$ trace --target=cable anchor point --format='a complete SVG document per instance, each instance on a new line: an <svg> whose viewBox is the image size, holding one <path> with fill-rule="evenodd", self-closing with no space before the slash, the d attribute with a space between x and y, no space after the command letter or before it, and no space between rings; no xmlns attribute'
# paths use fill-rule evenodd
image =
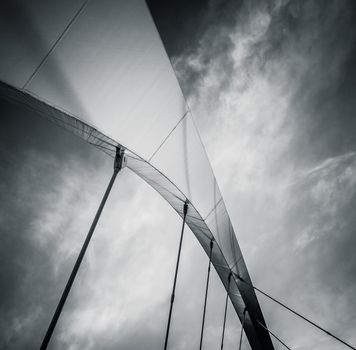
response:
<svg viewBox="0 0 356 350"><path fill-rule="evenodd" d="M187 198L184 204L183 211L184 216L186 216L188 211L188 206L189 202Z"/></svg>
<svg viewBox="0 0 356 350"><path fill-rule="evenodd" d="M114 163L114 170L115 172L119 172L120 170L126 166L126 162L125 151L124 147L118 146L116 148L116 153Z"/></svg>

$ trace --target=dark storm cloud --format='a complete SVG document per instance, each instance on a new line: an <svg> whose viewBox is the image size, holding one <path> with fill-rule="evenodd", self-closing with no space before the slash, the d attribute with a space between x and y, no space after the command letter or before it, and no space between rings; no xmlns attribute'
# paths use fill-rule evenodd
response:
<svg viewBox="0 0 356 350"><path fill-rule="evenodd" d="M219 81L211 93L212 103L218 103L220 94L230 86L232 78L237 79L232 73L234 66L232 51L237 47L230 34L237 31L242 38L246 34L254 36L264 18L254 20L256 13L262 12L271 17L265 33L251 45L250 51L242 65L244 72L239 72L245 76L253 75L256 70L269 69L271 63L289 64L291 85L298 85L295 100L302 108L315 109L326 108L325 103L332 94L342 110L351 104L341 102L350 94L350 90L355 78L355 32L353 24L356 18L355 5L351 0L342 3L333 1L325 3L320 1L308 1L262 2L210 1L200 12L196 27L188 21L183 25L194 33L199 33L198 40L189 40L189 35L178 35L179 31L168 30L167 38L163 38L181 82L184 91L187 97L201 85L209 70L218 67ZM157 21L158 29L168 27L171 20L174 24L174 17L168 12L163 11L164 25ZM180 51L168 48L172 42L174 46L183 37L185 41L185 48ZM302 55L308 62L293 62L293 54ZM308 65L307 69L301 69L300 64ZM188 7L180 6L188 12Z"/></svg>
<svg viewBox="0 0 356 350"><path fill-rule="evenodd" d="M255 49L257 54L261 56L260 64L261 70L272 61L291 61L288 68L291 88L295 88L292 107L293 118L298 118L298 123L301 128L295 140L296 145L305 161L308 160L305 156L309 147L313 148L313 161L323 159L350 151L355 148L355 139L352 134L356 127L354 113L355 104L352 89L356 80L355 69L356 49L356 33L354 24L356 20L356 7L353 1L339 2L331 2L310 1L306 2L289 2L277 12L272 14L270 26L266 34L266 40L257 44ZM293 55L304 57L302 62L293 62Z"/></svg>
<svg viewBox="0 0 356 350"><path fill-rule="evenodd" d="M354 117L355 103L353 89L356 79L355 65L356 57L356 33L354 24L356 20L356 9L354 1L337 2L305 1L263 2L239 3L232 1L224 3L224 10L215 17L221 19L214 22L216 11L212 10L221 2L211 2L204 12L200 40L187 51L183 51L180 57L173 55L173 63L188 98L194 93L196 99L200 86L207 84L208 73L215 70L214 81L209 88L204 88L204 93L210 95L205 100L205 104L212 109L219 104L221 95L230 88L245 90L251 82L251 76L262 75L269 79L280 76L285 90L293 95L289 110L290 116L286 123L294 124L300 131L294 137L294 148L299 149L301 162L312 162L347 152L355 146L354 130L356 121ZM241 52L239 45L245 36L249 37L248 52L237 67L233 57L234 51ZM313 148L310 160L306 156L309 146Z"/></svg>
<svg viewBox="0 0 356 350"><path fill-rule="evenodd" d="M301 268L296 278L305 280L319 290L326 290L335 295L342 295L343 297L339 306L340 311L335 316L338 322L342 323L342 312L346 311L351 314L356 311L356 307L352 301L352 296L356 289L356 280L349 276L355 276L356 270L356 260L351 248L356 245L354 209L356 201L355 183L356 153L351 153L329 160L323 167L307 177L304 183L296 186L295 191L300 193L298 200L293 201L286 215L287 225L294 228L285 235L285 239L290 242L296 247L295 254L296 261ZM313 269L308 269L308 266L313 266ZM315 215L317 211L319 215Z"/></svg>
<svg viewBox="0 0 356 350"><path fill-rule="evenodd" d="M177 2L157 0L148 0L147 3L157 27L168 54L172 57L187 52L194 51L194 49L198 44L200 39L201 33L205 29L201 19L205 17L206 10L208 7L208 0L189 1L185 0Z"/></svg>
<svg viewBox="0 0 356 350"><path fill-rule="evenodd" d="M288 198L278 204L283 207L278 225L266 226L268 239L258 248L259 261L269 261L263 266L269 270L267 276L261 277L265 272L255 265L252 270L257 271L255 278L264 281L259 283L270 292L303 314L308 316L331 331L354 344L353 327L356 309L353 300L356 289L356 282L354 278L356 271L356 261L352 250L356 243L354 210L356 197L355 186L356 159L355 152L326 161L322 167L303 177L303 181L295 184L288 194ZM279 312L275 305L265 305L266 300L261 296L259 301L263 302L265 314L274 328L292 345L307 349L312 344L315 349L319 339L326 342L320 348L334 349L336 345L321 334L310 329L306 324L295 322L288 317L288 313ZM304 341L299 337L302 332L306 332ZM271 210L282 210L276 204Z"/></svg>
<svg viewBox="0 0 356 350"><path fill-rule="evenodd" d="M150 0L148 4L152 13L166 49L176 70L184 92L187 97L192 93L196 86L204 76L211 65L218 59L221 66L222 84L228 84L229 74L232 68L233 62L231 58L231 51L233 47L229 34L235 26L238 20L239 10L243 3L242 1L232 1L228 0L214 1L186 1L171 3L158 0ZM200 50L201 46L204 46L198 67L188 66L186 61L176 60L181 56L195 56ZM208 45L210 50L205 50ZM181 78L178 74L182 74Z"/></svg>
<svg viewBox="0 0 356 350"><path fill-rule="evenodd" d="M201 100L206 108L220 114L204 115L199 121L210 127L210 149L216 150L212 157L228 200L231 215L254 281L258 285L351 342L354 338L355 312L354 304L356 263L353 250L355 246L355 117L355 6L353 2L291 1L270 2L196 1L171 3L151 0L149 4L166 46L187 94L193 100ZM77 251L112 167L111 160L105 161L81 141L23 109L1 101L3 111L0 143L1 169L1 286L0 347L15 349L36 349L47 326ZM151 198L149 192L120 178L119 191L106 208L101 229L95 239L53 339L53 348L156 349L162 347L175 255L178 223ZM182 260L172 335L172 347L186 349L197 348L207 259L194 240L188 240L184 252L195 242L196 246ZM297 349L336 349L335 342L325 344L319 333L311 334L301 325L259 296L269 326ZM209 296L206 335L206 350L219 347L224 297L220 282L215 276ZM229 308L226 345L237 346L239 323ZM247 123L235 124L241 118L240 110L248 111ZM275 88L278 97L269 104L264 101L276 96L267 93ZM243 101L238 98L250 89L252 93ZM235 99L238 103L230 109L223 109ZM238 46L246 38L246 46ZM224 133L223 125L232 135Z"/></svg>
<svg viewBox="0 0 356 350"><path fill-rule="evenodd" d="M285 1L264 3L258 1L243 4L235 13L238 19L234 25L225 26L225 31L212 30L207 26L194 53L183 54L175 60L175 67L186 91L190 96L191 104L208 143L216 171L223 180L223 192L232 204L229 211L241 229L237 233L247 258L253 278L277 296L351 342L355 342L350 324L354 324L355 307L351 296L355 294L355 273L356 265L352 250L356 243L354 227L355 186L355 102L355 58L356 20L355 3L351 1ZM295 322L260 297L269 324L294 345L303 348L323 348L334 349L336 345L320 335ZM224 50L215 50L214 41L227 43ZM216 133L226 138L225 142L217 141ZM305 332L304 340L299 336Z"/></svg>
<svg viewBox="0 0 356 350"><path fill-rule="evenodd" d="M284 157L293 162L295 167L307 167L320 162L326 166L291 191L287 210L284 216L286 231L278 236L280 250L273 258L275 267L282 261L300 267L280 285L288 285L293 296L303 280L305 298L303 312L308 314L313 305L325 305L342 295L341 299L337 301L337 312L329 327L336 332L341 332L346 322L341 315L348 314L345 318L351 321L354 310L352 299L356 289L355 280L349 277L355 275L356 263L350 250L356 243L353 214L356 195L354 190L355 164L354 153L356 149L355 137L356 121L354 112L356 105L353 89L356 82L355 67L355 44L356 34L354 24L356 20L355 4L351 2L328 2L291 2L271 17L271 24L266 34L267 40L257 45L255 50L263 53L259 68L263 71L270 62L293 61L293 55L300 55L303 59L301 63L290 64L289 70L290 88L295 90L289 110L290 117L288 122L295 126L293 139ZM350 333L346 330L345 337L350 337Z"/></svg>

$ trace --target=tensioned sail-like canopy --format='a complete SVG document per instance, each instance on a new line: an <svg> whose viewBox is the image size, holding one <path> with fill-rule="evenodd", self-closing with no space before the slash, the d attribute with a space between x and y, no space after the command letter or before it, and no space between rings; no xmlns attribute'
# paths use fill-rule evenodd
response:
<svg viewBox="0 0 356 350"><path fill-rule="evenodd" d="M241 284L237 276L251 283L246 266L220 192L190 111L187 105L146 4L143 0L64 0L60 1L50 0L9 0L0 12L0 37L1 49L0 74L0 92L2 96L22 103L74 133L110 155L115 156L115 147L119 145L126 149L127 166L159 192L173 207L183 217L183 203L189 200L187 223L207 253L211 239L215 240L212 257L212 262L224 285L228 288L228 276L233 272L228 294L241 321L246 307L247 311L244 328L252 349L274 349L268 333L258 322L265 323L255 292L246 284Z"/></svg>

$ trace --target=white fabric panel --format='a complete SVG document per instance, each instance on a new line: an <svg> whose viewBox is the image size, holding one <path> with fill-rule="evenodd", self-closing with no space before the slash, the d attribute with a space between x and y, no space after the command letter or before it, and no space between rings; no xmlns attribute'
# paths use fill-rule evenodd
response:
<svg viewBox="0 0 356 350"><path fill-rule="evenodd" d="M145 159L152 155L159 145L183 116L186 110L186 105L169 61L144 1L138 0L102 0L100 1L91 1L32 81L27 88L32 93L91 124L106 134L117 140ZM64 76L59 80L54 75L59 65Z"/></svg>
<svg viewBox="0 0 356 350"><path fill-rule="evenodd" d="M39 64L63 30L73 17L83 2L83 0L64 0L58 1L30 0L0 0L0 80L18 88L22 88L26 81ZM57 66L52 75L56 82L61 76L61 67Z"/></svg>
<svg viewBox="0 0 356 350"><path fill-rule="evenodd" d="M223 253L229 266L233 271L237 273L237 267L238 263L242 256L232 225L224 203L222 199L211 213L206 220L206 223L213 234Z"/></svg>
<svg viewBox="0 0 356 350"><path fill-rule="evenodd" d="M206 217L220 199L221 197L210 163L207 157L199 135L196 129L190 113L190 111L176 128L151 160L152 165L159 169L171 179L182 191L186 196L196 207L202 217Z"/></svg>

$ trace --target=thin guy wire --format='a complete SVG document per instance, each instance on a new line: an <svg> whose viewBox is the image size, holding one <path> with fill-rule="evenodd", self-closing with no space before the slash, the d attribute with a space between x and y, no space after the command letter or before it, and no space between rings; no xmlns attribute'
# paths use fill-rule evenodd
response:
<svg viewBox="0 0 356 350"><path fill-rule="evenodd" d="M203 337L205 320L206 311L208 292L210 276L211 264L211 259L213 247L213 240L211 240L210 243L209 261L208 266L208 272L207 276L206 287L205 296L203 313L202 324L201 332L200 343L199 349L202 350Z"/></svg>
<svg viewBox="0 0 356 350"><path fill-rule="evenodd" d="M245 308L244 312L243 313L243 320L241 328L240 337L239 346L239 350L241 350L242 346L243 330L244 330L245 318L247 309Z"/></svg>
<svg viewBox="0 0 356 350"><path fill-rule="evenodd" d="M109 195L111 191L113 185L118 174L122 167L123 155L118 148L114 164L114 171L105 192L90 228L79 253L63 292L53 315L47 330L40 347L40 350L46 350L53 334L55 328L64 306L73 284L86 252L96 227Z"/></svg>
<svg viewBox="0 0 356 350"><path fill-rule="evenodd" d="M179 246L177 259L173 287L170 302L170 307L167 325L165 340L164 349L165 350L167 349L170 327L172 313L174 300L175 296L175 291L177 279L179 265L181 252L183 237L186 218L187 213L188 209L188 203L186 202L184 203L183 216L183 221L182 225L180 241Z"/></svg>
<svg viewBox="0 0 356 350"><path fill-rule="evenodd" d="M187 115L189 111L189 108L179 120L177 123L167 135L164 139L156 149L150 157L149 157L148 161L149 163L152 159L157 153L161 148L170 136L179 125L185 118Z"/></svg>
<svg viewBox="0 0 356 350"><path fill-rule="evenodd" d="M204 220L205 221L216 208L220 203L223 199L222 196L219 200L209 212L205 217Z"/></svg>
<svg viewBox="0 0 356 350"><path fill-rule="evenodd" d="M265 326L257 319L256 320L258 323L259 324L269 333L284 346L288 349L291 350L291 348L289 347L279 338L271 331Z"/></svg>
<svg viewBox="0 0 356 350"><path fill-rule="evenodd" d="M51 54L55 49L68 31L78 18L85 8L90 0L86 0L79 9L71 20L67 25L61 34L54 43L51 48L41 61L34 71L28 79L23 86L23 89L25 89L27 85L31 82L37 73L47 60Z"/></svg>
<svg viewBox="0 0 356 350"><path fill-rule="evenodd" d="M227 312L228 300L230 285L231 278L231 274L230 272L228 279L228 287L226 296L225 305L224 315L223 328L222 335L221 346L221 350L223 349L224 339L225 332L226 320Z"/></svg>
<svg viewBox="0 0 356 350"><path fill-rule="evenodd" d="M243 279L239 276L237 276L238 279L251 287L278 304L302 319L317 328L344 345L354 350L356 350L356 348L355 348L338 337L323 328L307 318L274 298L248 282Z"/></svg>

